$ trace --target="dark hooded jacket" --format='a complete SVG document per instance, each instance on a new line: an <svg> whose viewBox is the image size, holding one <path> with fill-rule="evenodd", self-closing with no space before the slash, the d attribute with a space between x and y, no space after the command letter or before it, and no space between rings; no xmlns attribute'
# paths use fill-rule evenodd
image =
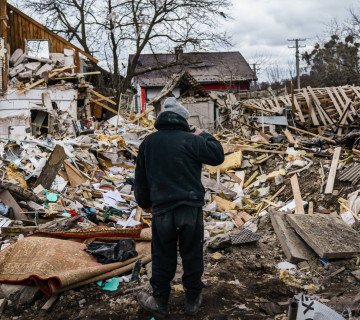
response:
<svg viewBox="0 0 360 320"><path fill-rule="evenodd" d="M196 207L200 207L204 205L204 189L201 182L201 176L202 164L219 165L224 161L224 152L220 143L210 134L204 132L199 135L192 134L186 119L175 113L170 111L162 112L155 123L155 127L158 131L149 135L141 144L139 150L136 163L135 180L135 194L136 200L140 207L146 209L151 207L155 216L182 205L187 205Z"/></svg>

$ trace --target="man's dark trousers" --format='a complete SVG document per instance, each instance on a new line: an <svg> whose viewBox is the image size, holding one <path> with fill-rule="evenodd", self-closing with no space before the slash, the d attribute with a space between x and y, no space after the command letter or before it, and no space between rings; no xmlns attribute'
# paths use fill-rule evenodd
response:
<svg viewBox="0 0 360 320"><path fill-rule="evenodd" d="M202 207L194 207L182 205L157 216L155 215L152 220L152 277L150 281L153 288L153 296L168 296L171 289L170 282L176 274L177 260L177 244L179 239L179 246L184 272L182 279L185 290L190 293L200 293L204 285L201 280L204 268L203 263L203 237L204 233Z"/></svg>

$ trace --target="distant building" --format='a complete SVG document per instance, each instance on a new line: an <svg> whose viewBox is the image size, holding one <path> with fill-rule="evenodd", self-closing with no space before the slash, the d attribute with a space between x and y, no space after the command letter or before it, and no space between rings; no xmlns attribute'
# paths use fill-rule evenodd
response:
<svg viewBox="0 0 360 320"><path fill-rule="evenodd" d="M141 94L140 101L141 106L159 94L161 90L169 80L173 74L178 73L184 70L188 71L199 84L207 91L213 91L230 90L234 92L245 91L249 90L251 81L256 80L252 70L240 52L194 52L184 53L181 48L176 48L174 54L141 54L137 62L136 71L140 71L158 66L164 66L173 64L173 66L158 70L151 71L135 77L134 82ZM175 97L179 97L181 93L180 88L175 88L173 92ZM133 55L129 55L129 61L133 59Z"/></svg>

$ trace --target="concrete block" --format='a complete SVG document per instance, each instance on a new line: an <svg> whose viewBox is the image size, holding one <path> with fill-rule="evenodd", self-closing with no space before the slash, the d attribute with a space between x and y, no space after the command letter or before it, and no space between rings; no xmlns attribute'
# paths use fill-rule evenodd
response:
<svg viewBox="0 0 360 320"><path fill-rule="evenodd" d="M291 227L286 220L286 216L287 214L279 212L271 212L270 215L271 221L274 228L276 234L279 240L283 250L287 258L290 262L297 263L302 261L309 260L314 256L312 249L303 241Z"/></svg>
<svg viewBox="0 0 360 320"><path fill-rule="evenodd" d="M12 55L11 56L9 61L13 66L16 62L23 54L24 53L22 49L16 49Z"/></svg>
<svg viewBox="0 0 360 320"><path fill-rule="evenodd" d="M9 73L9 75L11 78L14 77L20 73L24 71L25 71L25 66L21 64L19 65L18 66L13 68Z"/></svg>
<svg viewBox="0 0 360 320"><path fill-rule="evenodd" d="M41 63L39 62L34 62L30 63L27 63L25 66L26 70L30 71L35 72L39 70L41 66Z"/></svg>
<svg viewBox="0 0 360 320"><path fill-rule="evenodd" d="M305 215L287 215L287 220L289 223L300 236L321 258L332 259L350 258L360 254L360 235L340 218L330 215L321 214Z"/></svg>
<svg viewBox="0 0 360 320"><path fill-rule="evenodd" d="M31 71L26 71L19 74L19 80L26 80L31 79L31 78L33 74L33 72Z"/></svg>
<svg viewBox="0 0 360 320"><path fill-rule="evenodd" d="M17 60L14 64L14 68L15 67L21 64L25 61L26 57L26 54L22 54Z"/></svg>
<svg viewBox="0 0 360 320"><path fill-rule="evenodd" d="M53 65L48 64L44 64L35 74L36 76L40 76L45 72L49 72L53 69Z"/></svg>

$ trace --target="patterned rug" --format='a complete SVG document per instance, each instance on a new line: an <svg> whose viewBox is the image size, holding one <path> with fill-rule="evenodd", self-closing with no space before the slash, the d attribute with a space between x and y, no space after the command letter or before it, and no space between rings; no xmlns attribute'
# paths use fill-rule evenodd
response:
<svg viewBox="0 0 360 320"><path fill-rule="evenodd" d="M131 270L136 260L141 258L143 263L151 261L151 256L150 242L136 242L136 249L138 252L138 257L122 262L113 263L104 265L97 262L95 257L89 254L84 251L85 244L67 240L51 238L35 237L26 237L0 252L0 282L4 283L28 285L35 283L46 295L50 295L54 292L59 292L74 288L89 283L110 278Z"/></svg>

